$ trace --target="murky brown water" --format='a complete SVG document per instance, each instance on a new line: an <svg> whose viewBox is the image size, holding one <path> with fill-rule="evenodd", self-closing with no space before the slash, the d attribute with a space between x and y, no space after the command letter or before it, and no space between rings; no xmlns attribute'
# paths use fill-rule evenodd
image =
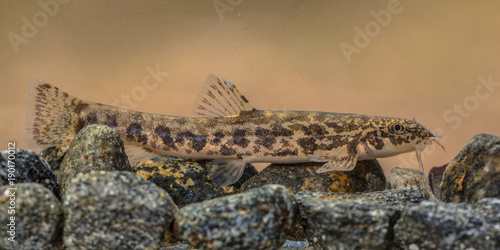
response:
<svg viewBox="0 0 500 250"><path fill-rule="evenodd" d="M43 79L83 99L129 107L139 111L185 116L192 116L192 105L207 75L212 73L230 78L258 109L331 111L413 118L445 137L448 143L446 155L435 147L425 150L424 163L427 170L434 165L441 165L452 159L471 137L479 133L500 134L500 20L498 13L500 1L458 1L445 3L430 1L351 1L260 1L238 0L193 1L67 1L43 0L47 6L33 1L0 3L0 30L1 38L0 71L2 76L0 106L0 149L7 149L7 141L17 141L17 148L26 148L23 136L26 83L33 77ZM406 167L417 166L414 154L408 154L380 161L386 170L395 165Z"/></svg>

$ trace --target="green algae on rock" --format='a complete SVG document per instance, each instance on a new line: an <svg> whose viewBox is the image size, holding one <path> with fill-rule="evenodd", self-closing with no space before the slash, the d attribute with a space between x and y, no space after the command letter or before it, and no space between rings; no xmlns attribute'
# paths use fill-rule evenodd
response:
<svg viewBox="0 0 500 250"><path fill-rule="evenodd" d="M178 209L167 192L132 172L93 171L86 174L80 174L70 182L64 200L66 220L64 228L64 242L67 248L72 249L88 248L123 249L157 249L160 245L166 232L170 226Z"/></svg>
<svg viewBox="0 0 500 250"><path fill-rule="evenodd" d="M385 189L386 181L384 173L377 160L370 160L358 161L356 167L351 171L333 171L321 174L315 172L323 163L284 164L272 164L253 177L248 180L244 183L242 188L246 190L268 184L275 184L284 185L294 192L304 191L323 192L337 192L344 193L367 192L377 191Z"/></svg>
<svg viewBox="0 0 500 250"><path fill-rule="evenodd" d="M441 186L441 200L448 202L452 202L456 203L460 202L473 203L483 198L492 197L500 198L500 137L486 134L480 134L473 137L467 144L447 166L443 176L443 180Z"/></svg>
<svg viewBox="0 0 500 250"><path fill-rule="evenodd" d="M282 246L286 240L286 234L291 227L297 214L297 207L294 201L292 193L285 187L280 185L269 185L244 192L189 205L181 208L175 217L173 233L179 238L198 248L207 249L276 249Z"/></svg>

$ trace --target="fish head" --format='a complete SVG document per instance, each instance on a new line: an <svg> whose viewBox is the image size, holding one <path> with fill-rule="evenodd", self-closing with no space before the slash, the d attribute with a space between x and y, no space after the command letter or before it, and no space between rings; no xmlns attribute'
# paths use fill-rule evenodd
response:
<svg viewBox="0 0 500 250"><path fill-rule="evenodd" d="M403 153L415 151L420 151L424 150L426 146L431 144L434 142L441 146L444 150L443 142L439 136L437 136L428 129L414 120L399 118L376 118L379 124L375 126L375 132L371 134L367 133L365 138L362 141L365 151L370 158L375 158L388 157Z"/></svg>

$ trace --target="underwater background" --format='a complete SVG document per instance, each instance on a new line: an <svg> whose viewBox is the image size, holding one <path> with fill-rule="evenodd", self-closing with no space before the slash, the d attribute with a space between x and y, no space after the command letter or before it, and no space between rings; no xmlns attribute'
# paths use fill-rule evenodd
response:
<svg viewBox="0 0 500 250"><path fill-rule="evenodd" d="M423 154L426 174L432 166L440 166L451 160L474 135L484 133L500 135L500 1L458 1L448 2L420 1L270 1L230 0L198 1L95 1L41 0L37 1L4 1L0 3L0 76L0 149L5 150L8 142L16 142L16 148L39 150L25 147L23 133L27 85L31 78L42 79L79 98L145 112L182 116L193 116L192 107L206 77L211 73L230 79L258 110L301 110L339 112L412 118L443 137L448 144L445 153L437 146L428 147ZM379 160L386 171L394 166L418 168L414 152Z"/></svg>

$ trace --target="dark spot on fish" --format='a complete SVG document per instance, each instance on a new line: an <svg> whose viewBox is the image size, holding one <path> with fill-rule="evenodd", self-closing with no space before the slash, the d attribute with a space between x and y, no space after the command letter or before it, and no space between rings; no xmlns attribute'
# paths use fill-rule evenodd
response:
<svg viewBox="0 0 500 250"><path fill-rule="evenodd" d="M214 135L215 137L212 141L213 144L218 145L225 136L222 132L216 132Z"/></svg>
<svg viewBox="0 0 500 250"><path fill-rule="evenodd" d="M75 134L76 134L86 125L86 121L84 119L80 118L79 118L75 126Z"/></svg>
<svg viewBox="0 0 500 250"><path fill-rule="evenodd" d="M304 154L313 154L316 149L317 149L317 145L315 142L316 140L312 138L308 137L306 138L301 138L297 140L297 142L302 148L304 152Z"/></svg>
<svg viewBox="0 0 500 250"><path fill-rule="evenodd" d="M155 134L161 138L163 142L166 146L167 147L171 149L177 150L177 148L175 144L174 139L171 134L170 128L160 125L155 128Z"/></svg>
<svg viewBox="0 0 500 250"><path fill-rule="evenodd" d="M277 125L272 128L272 133L275 137L284 136L292 136L294 133L290 130L286 128L285 128L281 125Z"/></svg>
<svg viewBox="0 0 500 250"><path fill-rule="evenodd" d="M192 142L192 149L198 152L200 152L205 146L207 141L206 137L202 136L203 135L198 135L188 131L189 132L184 132L180 134L176 138L176 142L182 142L183 140L187 140Z"/></svg>
<svg viewBox="0 0 500 250"><path fill-rule="evenodd" d="M74 111L77 115L78 114L83 110L89 106L89 104L81 102L80 100L77 105L76 103L75 109L74 107Z"/></svg>
<svg viewBox="0 0 500 250"><path fill-rule="evenodd" d="M255 141L257 142L255 143L260 144L268 149L272 149L273 147L273 145L276 141L275 137L272 132L272 131L268 129L258 128L255 133L255 136L259 139Z"/></svg>
<svg viewBox="0 0 500 250"><path fill-rule="evenodd" d="M366 141L369 144L374 146L375 149L379 150L383 149L384 145L384 142L380 137L377 132L378 131L370 131L372 132L368 132L365 137L360 140L364 142Z"/></svg>
<svg viewBox="0 0 500 250"><path fill-rule="evenodd" d="M296 156L298 155L298 151L297 149L291 150L293 149L285 148L287 149L279 150L278 150L277 154L276 152L276 156Z"/></svg>
<svg viewBox="0 0 500 250"><path fill-rule="evenodd" d="M117 117L116 115L112 115L106 114L106 122L105 120L104 124L110 127L116 127L118 126L117 121Z"/></svg>
<svg viewBox="0 0 500 250"><path fill-rule="evenodd" d="M141 124L139 123L132 123L127 127L126 132L127 136L126 137L127 139L132 140L136 139L138 141L137 142L145 144L147 143L147 139L146 135L143 134L143 130Z"/></svg>
<svg viewBox="0 0 500 250"><path fill-rule="evenodd" d="M338 122L326 122L324 123L327 127L335 129L334 130L334 132L339 133L344 132L349 130L347 129L346 129L345 125L341 126L340 126Z"/></svg>
<svg viewBox="0 0 500 250"><path fill-rule="evenodd" d="M242 129L236 129L234 132L233 136L233 140L234 144L239 146L243 148L246 148L248 145L249 141L245 138L246 134L246 130Z"/></svg>
<svg viewBox="0 0 500 250"><path fill-rule="evenodd" d="M233 155L237 153L235 149L231 148L226 145L222 145L220 151L221 154L225 156Z"/></svg>
<svg viewBox="0 0 500 250"><path fill-rule="evenodd" d="M93 124L97 124L98 122L96 113L92 112L93 113L89 113L87 116L87 125Z"/></svg>
<svg viewBox="0 0 500 250"><path fill-rule="evenodd" d="M322 126L318 124L313 124L309 125L306 135L310 135L313 139L318 140L325 138L325 135L328 134L328 131Z"/></svg>
<svg viewBox="0 0 500 250"><path fill-rule="evenodd" d="M46 90L51 88L51 85L47 83L45 83L38 86L40 89Z"/></svg>

